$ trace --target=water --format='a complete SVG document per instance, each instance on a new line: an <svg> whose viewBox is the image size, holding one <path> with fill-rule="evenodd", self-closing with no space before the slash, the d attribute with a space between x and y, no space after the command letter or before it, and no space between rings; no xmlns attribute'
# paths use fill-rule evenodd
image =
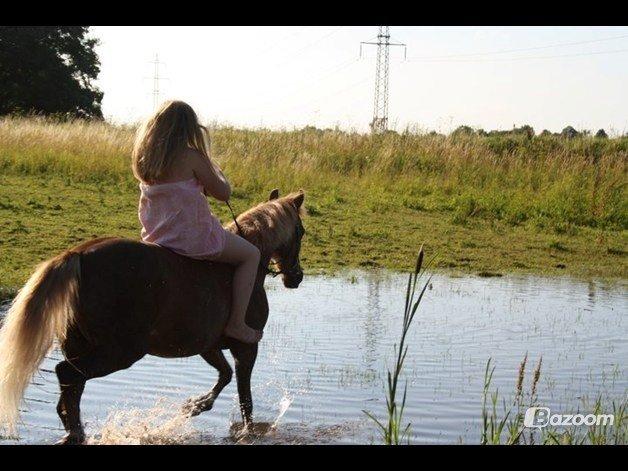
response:
<svg viewBox="0 0 628 471"><path fill-rule="evenodd" d="M541 355L543 359L538 403L561 413L573 412L599 395L624 402L628 396L628 346L625 316L628 311L625 283L583 282L564 279L530 277L480 278L435 276L409 334L409 349L404 376L409 383L405 418L412 423L411 443L479 443L483 377L486 361L491 356L496 367L493 383L505 396L514 395L518 366L527 351L529 359L524 390L529 391L532 370ZM337 277L307 276L298 290L286 290L279 280L267 280L271 313L253 376L254 414L265 436L240 439L242 443L378 443L378 433L362 412L363 408L383 418L385 368L393 362L393 346L400 332L406 277L389 273L357 272ZM88 382L82 402L83 417L91 443L232 443L236 441L239 415L235 381L226 387L211 410L189 420L178 414L178 407L188 398L210 390L218 374L199 357L166 360L147 356L130 369ZM19 443L52 443L64 435L55 408L59 390L53 369L61 354L53 351L27 391Z"/></svg>

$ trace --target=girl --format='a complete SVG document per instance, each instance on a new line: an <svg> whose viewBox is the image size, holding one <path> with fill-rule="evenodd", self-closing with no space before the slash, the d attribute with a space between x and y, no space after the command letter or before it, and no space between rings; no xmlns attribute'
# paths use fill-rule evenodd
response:
<svg viewBox="0 0 628 471"><path fill-rule="evenodd" d="M170 101L164 103L156 113L139 129L133 151L132 164L134 175L140 182L141 193L138 213L142 227L141 236L143 241L160 245L191 258L229 263L235 266L231 314L224 334L250 344L261 340L262 332L248 327L245 323L245 316L257 272L260 256L259 250L243 238L225 230L210 209L205 195L210 195L220 201L228 202L231 192L230 185L220 168L209 156L209 143L206 129L199 124L197 116L190 106L180 101Z"/></svg>

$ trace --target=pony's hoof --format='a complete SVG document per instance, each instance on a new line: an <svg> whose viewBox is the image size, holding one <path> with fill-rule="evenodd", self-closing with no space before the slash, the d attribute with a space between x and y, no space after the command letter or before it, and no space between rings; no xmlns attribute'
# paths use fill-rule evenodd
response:
<svg viewBox="0 0 628 471"><path fill-rule="evenodd" d="M56 445L80 445L84 444L85 440L85 434L81 432L79 433L71 432L67 434L63 438L56 443Z"/></svg>
<svg viewBox="0 0 628 471"><path fill-rule="evenodd" d="M182 410L184 414L193 417L198 415L205 411L210 410L213 406L213 400L194 399L190 399L183 405Z"/></svg>
<svg viewBox="0 0 628 471"><path fill-rule="evenodd" d="M266 422L254 422L242 423L236 422L231 425L230 429L230 433L232 440L238 443L248 443L251 439L253 440L261 438L274 432L275 428L275 424Z"/></svg>

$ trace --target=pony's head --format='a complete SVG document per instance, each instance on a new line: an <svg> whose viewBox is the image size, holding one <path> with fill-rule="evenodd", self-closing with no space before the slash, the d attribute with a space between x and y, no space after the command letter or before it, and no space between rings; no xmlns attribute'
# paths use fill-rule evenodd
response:
<svg viewBox="0 0 628 471"><path fill-rule="evenodd" d="M306 213L303 204L305 195L302 190L280 197L278 189L274 189L270 194L268 201L260 204L241 214L237 219L244 236L247 240L257 246L260 251L262 263L267 263L274 261L282 275L284 286L288 288L297 288L303 279L303 273L299 259L302 237L306 233L300 217ZM233 231L237 230L233 223L228 226Z"/></svg>

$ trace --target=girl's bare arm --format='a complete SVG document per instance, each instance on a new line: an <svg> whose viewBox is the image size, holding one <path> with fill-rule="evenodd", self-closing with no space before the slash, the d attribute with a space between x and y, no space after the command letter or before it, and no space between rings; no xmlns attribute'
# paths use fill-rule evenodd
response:
<svg viewBox="0 0 628 471"><path fill-rule="evenodd" d="M220 201L227 201L231 194L231 188L229 183L219 166L209 158L195 150L190 150L190 160L195 177L200 181L204 188L206 195L210 195Z"/></svg>

